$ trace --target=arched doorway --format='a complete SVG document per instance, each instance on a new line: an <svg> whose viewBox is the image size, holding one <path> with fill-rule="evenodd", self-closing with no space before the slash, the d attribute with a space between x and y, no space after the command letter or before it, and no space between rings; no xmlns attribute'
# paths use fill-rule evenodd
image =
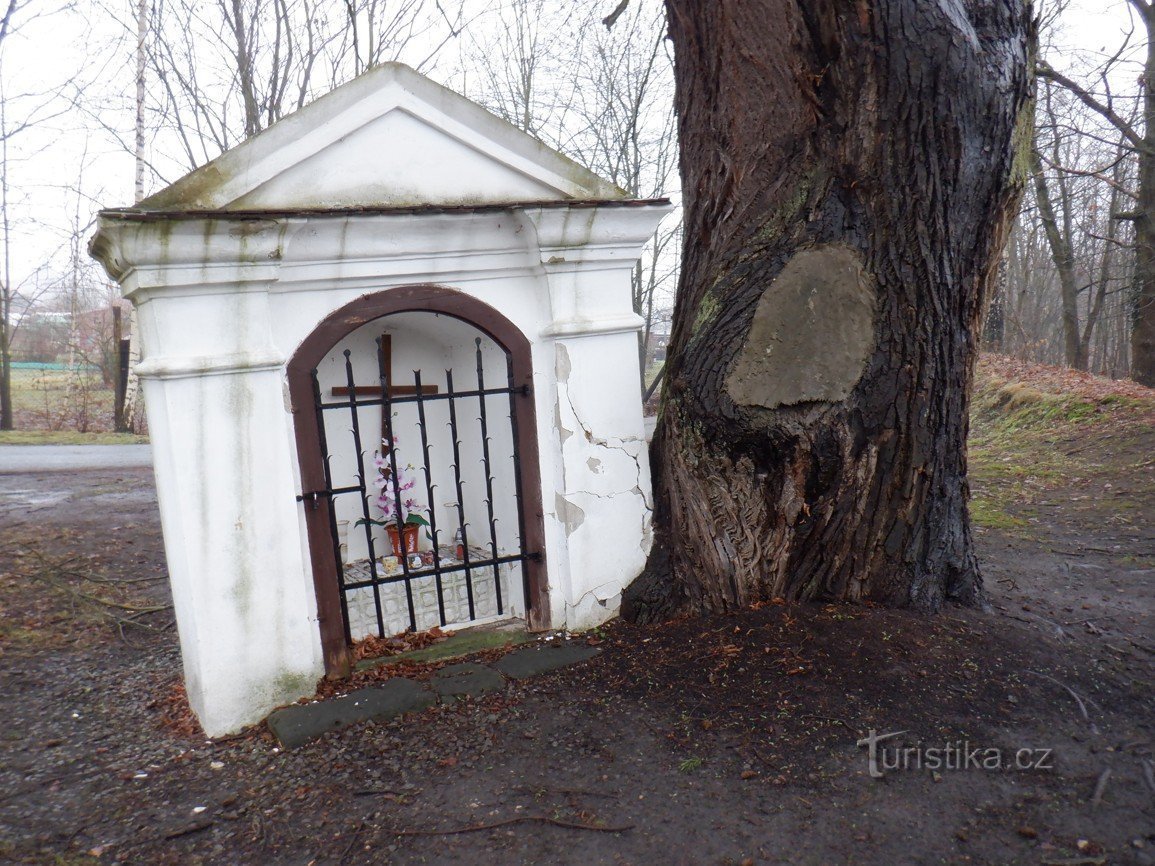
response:
<svg viewBox="0 0 1155 866"><path fill-rule="evenodd" d="M549 611L530 343L517 327L493 308L461 292L434 286L411 286L366 295L327 316L299 346L287 368L302 486L299 498L304 508L326 670L331 677L348 672L350 642L361 637L522 617L532 630L549 627Z"/></svg>

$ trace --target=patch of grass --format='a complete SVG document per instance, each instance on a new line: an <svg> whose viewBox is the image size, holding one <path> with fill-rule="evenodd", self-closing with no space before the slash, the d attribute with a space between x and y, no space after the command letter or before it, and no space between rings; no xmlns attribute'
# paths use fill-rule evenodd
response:
<svg viewBox="0 0 1155 866"><path fill-rule="evenodd" d="M84 640L92 637L103 624L96 612L76 604L65 590L22 577L18 580L5 580L0 586L10 601L0 612L0 659L10 652L28 654L54 651L62 646L74 646ZM24 604L14 604L18 600L24 600Z"/></svg>
<svg viewBox="0 0 1155 866"><path fill-rule="evenodd" d="M12 395L14 412L18 427L60 430L67 428L86 430L106 429L112 427L114 396L113 389L102 382L99 374L92 370L44 370L17 368L12 371Z"/></svg>
<svg viewBox="0 0 1155 866"><path fill-rule="evenodd" d="M679 765L679 771L683 773L689 773L694 771L701 767L703 763L703 758L695 756L683 760Z"/></svg>
<svg viewBox="0 0 1155 866"><path fill-rule="evenodd" d="M1056 425L1076 425L1105 418L1104 412L1099 403L1073 395L1044 392L1024 383L1003 380L993 376L981 380L977 383L972 412L981 428L985 420L988 432L992 434L1005 434L1053 430ZM1127 398L1116 398L1116 406L1119 401Z"/></svg>
<svg viewBox="0 0 1155 866"><path fill-rule="evenodd" d="M1082 468L1056 446L1063 436L1069 437L1080 428L1097 422L1103 415L1093 402L1076 396L1047 393L1024 383L1004 380L994 376L979 376L972 405L969 464L972 483L971 516L977 526L1006 531L1021 529L1027 523L1010 513L1011 506L1030 503L1038 492L1054 485Z"/></svg>
<svg viewBox="0 0 1155 866"><path fill-rule="evenodd" d="M148 444L149 440L148 436L125 433L91 432L87 433L64 430L49 431L43 430L15 430L13 431L0 431L0 445L86 445Z"/></svg>
<svg viewBox="0 0 1155 866"><path fill-rule="evenodd" d="M48 540L38 538L34 527L26 527L0 545L0 560L7 564L5 573L0 574L0 656L9 649L32 653L104 640L114 628L123 636L126 629L153 633L161 627L154 615L165 615L172 607L165 601L152 600L147 586L163 581L163 575L122 574L97 564L106 553L99 549L91 536L60 534ZM68 554L59 548L60 543L75 544L83 553ZM40 546L44 544L61 552L48 553Z"/></svg>
<svg viewBox="0 0 1155 866"><path fill-rule="evenodd" d="M654 361L646 370L644 376L644 381L647 388L651 386L654 380L662 369L664 365L664 362Z"/></svg>
<svg viewBox="0 0 1155 866"><path fill-rule="evenodd" d="M1133 460L1131 439L1144 436L1152 403L1116 393L1097 394L1093 388L1076 394L1043 377L1019 382L979 370L975 383L969 443L969 470L972 491L971 512L976 525L1010 531L1023 528L1027 523L1017 515L1041 494L1067 485L1079 485L1106 473L1119 471L1119 460Z"/></svg>
<svg viewBox="0 0 1155 866"><path fill-rule="evenodd" d="M991 376L978 379L972 409L972 425L969 448L972 477L984 488L999 488L1019 498L1030 498L1031 488L1041 489L1070 476L1085 467L1057 445L1063 440L1078 436L1088 428L1110 417L1109 413L1094 401L1072 395L1048 393L1023 383L1004 380Z"/></svg>
<svg viewBox="0 0 1155 866"><path fill-rule="evenodd" d="M0 623L0 648L7 647L14 647L47 649L52 647L55 643L53 636L46 633L44 629L24 626L7 621L7 616L4 622ZM3 654L2 649L0 649L0 658Z"/></svg>
<svg viewBox="0 0 1155 866"><path fill-rule="evenodd" d="M1142 410L1151 408L1148 402L1123 395L1111 394L1104 397L1101 402L1106 405L1132 409Z"/></svg>
<svg viewBox="0 0 1155 866"><path fill-rule="evenodd" d="M1026 526L1027 522L1021 518L1011 515L992 499L980 497L973 497L970 503L969 509L972 520L978 526L1008 531L1012 531Z"/></svg>

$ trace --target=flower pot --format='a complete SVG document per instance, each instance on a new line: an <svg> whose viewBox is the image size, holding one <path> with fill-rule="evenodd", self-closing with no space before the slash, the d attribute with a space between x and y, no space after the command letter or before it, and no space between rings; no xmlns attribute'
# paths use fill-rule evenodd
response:
<svg viewBox="0 0 1155 866"><path fill-rule="evenodd" d="M418 551L419 535L419 524L404 524L400 539L396 524L388 524L386 528L392 547L393 555L399 557ZM402 539L405 543L402 550Z"/></svg>

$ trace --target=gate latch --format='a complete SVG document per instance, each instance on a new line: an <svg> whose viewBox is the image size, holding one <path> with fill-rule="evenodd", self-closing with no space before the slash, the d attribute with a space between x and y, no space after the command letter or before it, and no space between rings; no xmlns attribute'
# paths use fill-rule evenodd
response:
<svg viewBox="0 0 1155 866"><path fill-rule="evenodd" d="M301 502L309 502L313 510L317 510L318 502L321 497L332 497L332 491L326 489L304 493L296 496L296 501Z"/></svg>

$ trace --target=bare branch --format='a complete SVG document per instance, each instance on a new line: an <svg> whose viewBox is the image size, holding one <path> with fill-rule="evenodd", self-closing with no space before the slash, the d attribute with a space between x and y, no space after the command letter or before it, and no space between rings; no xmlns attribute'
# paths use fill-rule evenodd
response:
<svg viewBox="0 0 1155 866"><path fill-rule="evenodd" d="M616 8L601 21L607 29L612 28L619 18L626 10L630 0L621 0Z"/></svg>
<svg viewBox="0 0 1155 866"><path fill-rule="evenodd" d="M1134 126L1121 117L1109 106L1101 102L1082 86L1067 76L1053 69L1047 62L1039 60L1036 69L1038 75L1061 85L1072 93L1086 105L1100 115L1125 136L1132 145L1141 151L1150 152L1151 148L1144 138L1137 132Z"/></svg>
<svg viewBox="0 0 1155 866"><path fill-rule="evenodd" d="M1081 170L1062 165L1042 155L1042 161L1047 167L1067 175L1094 178L1103 182L1132 199L1137 200L1138 196L1130 189L1113 177L1105 174L1129 155L1125 153L1114 162L1102 168L1087 170Z"/></svg>
<svg viewBox="0 0 1155 866"><path fill-rule="evenodd" d="M9 31L11 25L11 21L18 8L18 0L9 0L7 7L2 19L0 19L0 43L2 43Z"/></svg>

